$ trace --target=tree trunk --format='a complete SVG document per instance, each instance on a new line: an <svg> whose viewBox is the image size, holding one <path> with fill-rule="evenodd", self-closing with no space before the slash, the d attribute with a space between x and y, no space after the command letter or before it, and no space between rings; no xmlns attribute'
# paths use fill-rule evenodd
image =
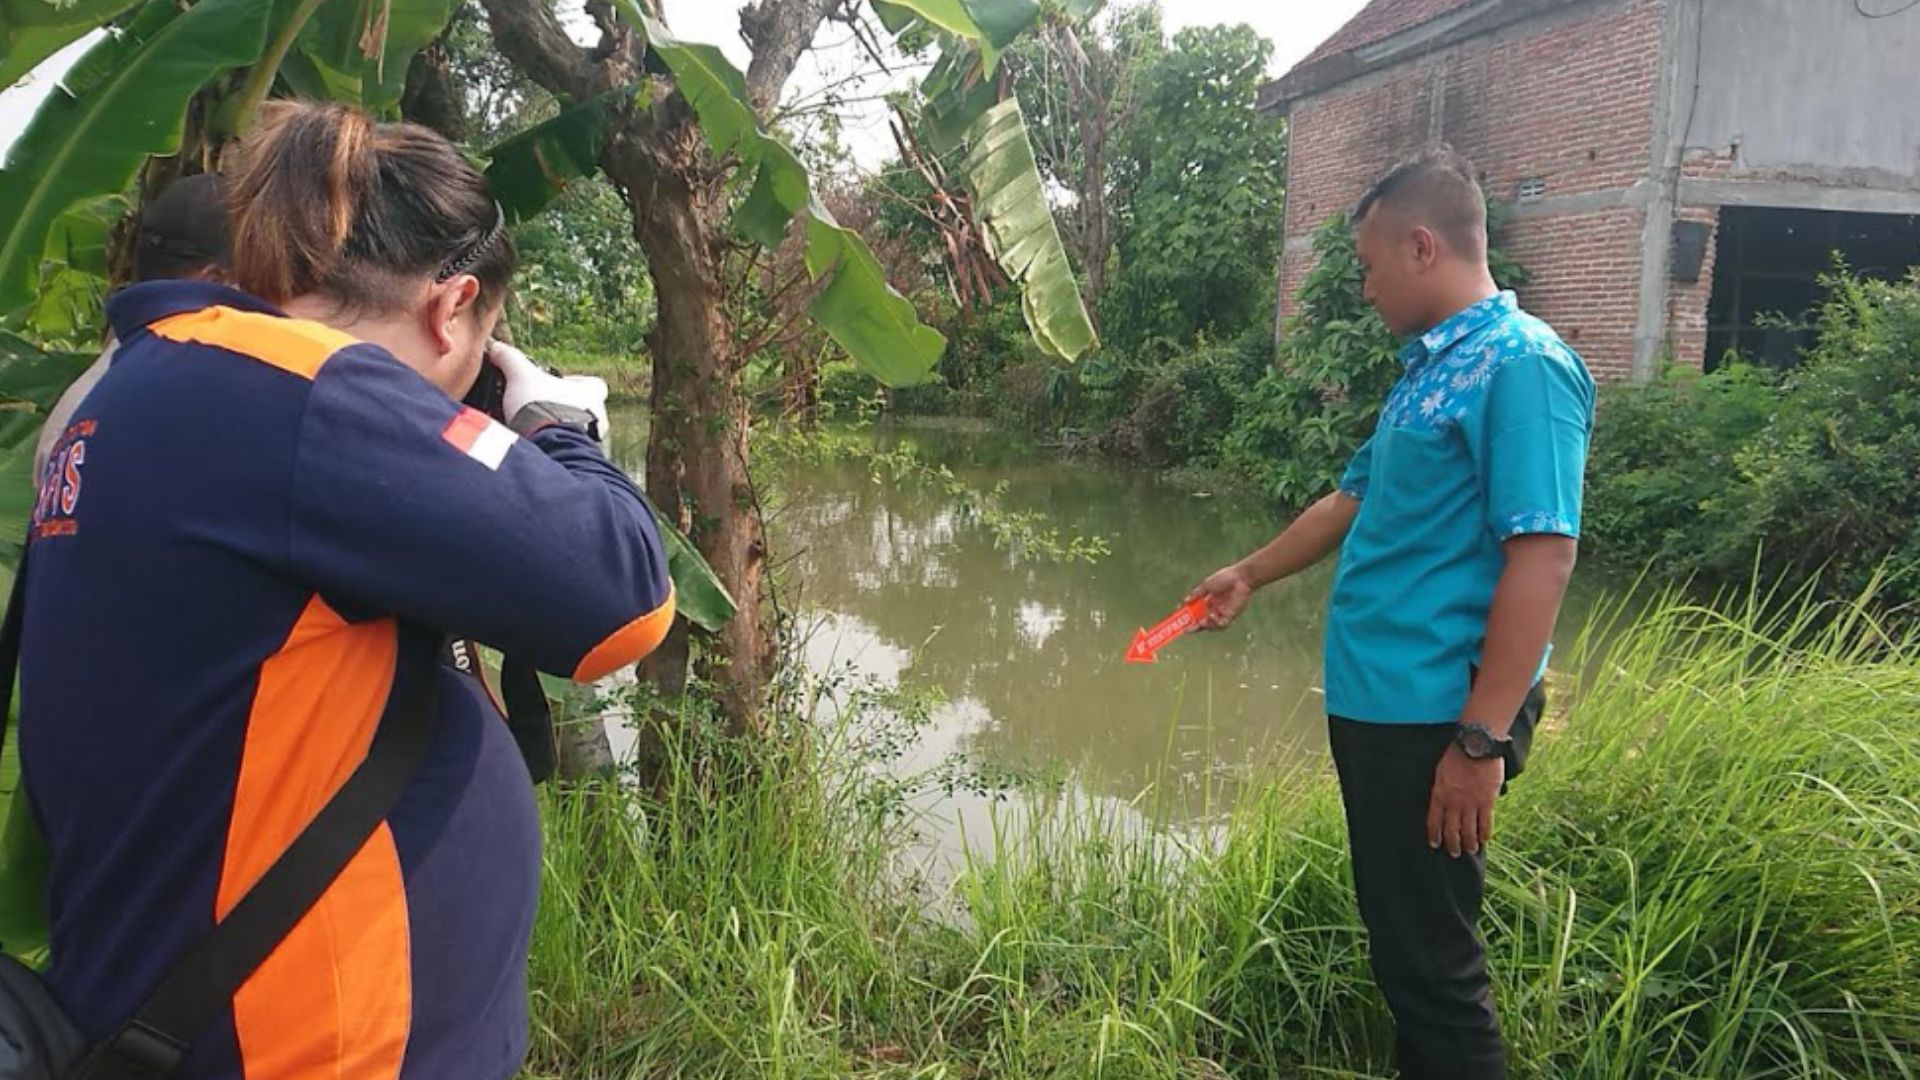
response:
<svg viewBox="0 0 1920 1080"><path fill-rule="evenodd" d="M701 679L714 687L729 730L742 734L760 731L762 698L770 680L774 642L761 610L766 549L748 470L750 419L719 274L728 230L724 173L713 160L684 98L658 95L650 106L625 113L616 123L600 163L632 208L634 235L646 254L658 304L658 318L648 344L653 357L652 418L645 477L647 492L662 514L685 530L739 605L737 615L721 632L704 638L696 658L688 624L682 619L640 670L671 700L685 692L691 658ZM517 65L549 90L582 100L637 77L644 44L613 21L605 5L589 5L604 29L601 47L590 52L572 44L550 8L537 0L484 0L496 41ZM746 81L750 100L764 117L822 22L840 0L759 0L741 10L742 27L754 53ZM641 721L637 751L643 782L658 779L667 715ZM642 8L658 17L658 0L642 0Z"/></svg>
<svg viewBox="0 0 1920 1080"><path fill-rule="evenodd" d="M648 343L653 358L652 423L647 454L646 488L660 511L686 531L739 605L736 617L702 645L698 675L716 690L730 730L741 734L758 731L760 701L769 680L774 648L760 605L767 552L747 470L750 421L719 276L726 213L725 192L712 173L711 158L690 114L682 108L676 128L641 141L619 140L607 157L612 178L625 190L649 193L633 201L635 234L646 253L660 312ZM682 621L642 670L671 698L685 688L691 630Z"/></svg>
<svg viewBox="0 0 1920 1080"><path fill-rule="evenodd" d="M1111 215L1106 192L1106 118L1097 109L1082 118L1083 137L1085 141L1086 167L1080 192L1082 220L1082 258L1087 277L1087 312L1098 330L1101 303L1108 285L1108 266L1113 248Z"/></svg>
<svg viewBox="0 0 1920 1080"><path fill-rule="evenodd" d="M1112 253L1114 228L1107 193L1107 145L1109 141L1111 100L1093 86L1093 66L1071 24L1058 23L1056 33L1068 77L1069 94L1081 136L1083 157L1078 186L1080 224L1076 239L1087 280L1085 301L1097 329L1100 305L1107 287L1108 264Z"/></svg>

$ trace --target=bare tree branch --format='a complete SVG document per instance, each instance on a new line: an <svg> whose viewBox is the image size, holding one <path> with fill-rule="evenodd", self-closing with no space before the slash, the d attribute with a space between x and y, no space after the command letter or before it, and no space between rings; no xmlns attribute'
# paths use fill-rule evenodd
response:
<svg viewBox="0 0 1920 1080"><path fill-rule="evenodd" d="M840 6L843 0L757 0L740 12L741 31L753 54L747 75L749 98L757 113L766 117L776 105L800 58L810 46L821 23Z"/></svg>
<svg viewBox="0 0 1920 1080"><path fill-rule="evenodd" d="M594 62L589 52L574 43L544 0L483 0L494 38L504 53L528 76L552 93L580 102L612 87L604 68Z"/></svg>
<svg viewBox="0 0 1920 1080"><path fill-rule="evenodd" d="M882 71L889 75L894 73L882 55L877 37L866 23L861 11L857 8L844 8L837 16L833 16L835 20L844 22L852 29L856 39L873 62L879 66Z"/></svg>

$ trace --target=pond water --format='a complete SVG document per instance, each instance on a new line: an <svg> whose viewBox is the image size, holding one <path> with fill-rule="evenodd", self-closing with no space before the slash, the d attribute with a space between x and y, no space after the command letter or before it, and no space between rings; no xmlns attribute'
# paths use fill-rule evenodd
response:
<svg viewBox="0 0 1920 1080"><path fill-rule="evenodd" d="M1167 648L1152 667L1122 661L1134 632L1168 614L1202 576L1267 542L1284 523L1270 510L1246 499L1213 497L1147 471L1059 458L988 428L915 421L879 425L860 435L882 450L903 445L982 490L1005 484L996 506L1038 511L1064 533L1106 538L1112 553L1091 564L1022 557L1002 546L963 501L928 483L880 481L859 461L791 468L780 480L770 531L784 582L782 604L801 613L805 663L815 673L844 681L849 673L885 684L930 689L939 700L917 738L890 767L906 776L964 763L978 775L1044 776L1107 807L1111 817L1137 821L1149 805L1154 819L1202 825L1250 784L1297 767L1324 768L1325 722L1321 683L1321 645L1332 564L1265 590L1232 629L1222 634L1190 635ZM933 782L915 798L929 850L950 854L991 826L991 814L1019 811L991 793ZM1580 583L1562 620L1561 648L1569 646L1598 590Z"/></svg>

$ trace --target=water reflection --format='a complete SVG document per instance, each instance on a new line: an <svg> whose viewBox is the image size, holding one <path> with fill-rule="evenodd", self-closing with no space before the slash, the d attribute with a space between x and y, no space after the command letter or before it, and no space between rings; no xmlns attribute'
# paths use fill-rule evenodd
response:
<svg viewBox="0 0 1920 1080"><path fill-rule="evenodd" d="M786 478L776 541L796 562L792 576L805 606L857 620L875 638L909 654L911 676L987 713L962 741L963 749L989 764L1021 770L1062 763L1097 793L1130 800L1157 779L1184 793L1177 811L1199 813L1209 786L1217 796L1264 757L1318 752L1320 735L1319 656L1326 572L1268 590L1231 633L1180 640L1152 667L1126 666L1121 659L1135 629L1164 617L1200 576L1271 537L1273 521L1255 506L1196 496L1141 472L1046 460L998 438L921 428L876 431L880 442L903 441L981 487L1004 481L1008 509L1038 509L1063 530L1108 537L1113 554L1093 565L1028 560L1001 548L944 493L916 484L876 484L861 465L814 467Z"/></svg>
<svg viewBox="0 0 1920 1080"><path fill-rule="evenodd" d="M896 767L907 772L931 768L959 753L993 771L1064 773L1073 789L1109 807L1128 807L1151 787L1155 814L1192 822L1231 802L1241 786L1286 766L1324 767L1324 724L1320 661L1330 566L1264 591L1231 632L1182 638L1148 668L1121 662L1134 630L1166 615L1201 576L1269 540L1280 523L1265 508L1244 501L1204 497L1150 474L1103 464L1063 462L995 433L929 425L879 427L869 434L882 449L903 443L982 489L1004 482L1006 509L1040 511L1065 532L1105 536L1113 554L1092 565L1032 560L1000 547L960 502L925 484L877 482L860 463L805 467L782 477L771 540L788 567L785 602L810 614L803 653L814 672L851 669L886 683L936 687L945 700L919 742ZM992 801L963 791L924 801L934 847L952 850L962 829L980 834ZM1562 626L1577 628L1583 605L1576 596Z"/></svg>

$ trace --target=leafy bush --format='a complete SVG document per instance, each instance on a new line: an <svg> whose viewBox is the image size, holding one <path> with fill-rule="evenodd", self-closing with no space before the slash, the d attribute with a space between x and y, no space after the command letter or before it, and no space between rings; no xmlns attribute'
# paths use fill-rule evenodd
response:
<svg viewBox="0 0 1920 1080"><path fill-rule="evenodd" d="M1904 284L1878 283L1838 272L1827 279L1829 295L1819 311L1817 341L1801 368L1787 377L1782 407L1739 455L1740 485L1717 502L1731 529L1733 561L1714 566L1723 578L1737 578L1752 551L1762 551L1763 565L1795 579L1821 573L1827 588L1845 596L1859 591L1889 558L1896 576L1890 596L1902 602L1920 598L1920 534L1915 528L1920 511L1920 273Z"/></svg>
<svg viewBox="0 0 1920 1080"><path fill-rule="evenodd" d="M548 211L513 228L522 268L511 297L511 315L516 338L530 351L560 348L615 355L637 355L653 319L653 292L645 264L625 242L609 243L606 238L625 236L631 229L630 215L620 195L602 179L574 183Z"/></svg>
<svg viewBox="0 0 1920 1080"><path fill-rule="evenodd" d="M1673 366L1651 385L1613 384L1602 389L1589 467L1587 507L1583 527L1590 548L1602 556L1658 564L1664 576L1686 576L1728 556L1714 550L1729 545L1729 522L1721 520L1741 449L1762 430L1781 403L1777 377L1764 370L1736 363L1705 376L1695 369Z"/></svg>
<svg viewBox="0 0 1920 1080"><path fill-rule="evenodd" d="M1065 377L1065 370L1054 362L1043 360L1024 360L1009 364L999 375L989 405L989 413L1002 422L1026 432L1043 433L1055 427L1058 420L1059 380Z"/></svg>
<svg viewBox="0 0 1920 1080"><path fill-rule="evenodd" d="M1002 290L994 304L981 310L969 321L962 320L956 313L941 324L949 339L948 348L940 363L939 372L942 380L956 391L966 391L987 385L1009 366L1044 359L1027 327L1017 290Z"/></svg>
<svg viewBox="0 0 1920 1080"><path fill-rule="evenodd" d="M819 391L819 403L832 414L844 416L862 415L871 410L884 393L879 384L850 360L839 360L826 365L821 372Z"/></svg>
<svg viewBox="0 0 1920 1080"><path fill-rule="evenodd" d="M1264 493L1286 506L1303 506L1332 489L1353 452L1369 435L1387 394L1399 376L1398 342L1363 297L1364 277L1354 245L1353 229L1343 215L1326 221L1312 240L1318 263L1306 279L1280 345L1278 366L1254 385L1225 442L1222 456L1229 470L1252 481Z"/></svg>
<svg viewBox="0 0 1920 1080"><path fill-rule="evenodd" d="M1610 393L1596 443L1589 519L1596 546L1607 555L1642 563L1657 561L1663 574L1690 573L1715 586L1742 581L1758 566L1763 577L1796 586L1816 578L1823 595L1853 595L1883 570L1892 576L1881 597L1899 605L1920 599L1920 279L1889 284L1837 272L1825 281L1830 295L1818 310L1816 344L1776 388L1749 368L1702 376L1672 376L1653 387Z"/></svg>
<svg viewBox="0 0 1920 1080"><path fill-rule="evenodd" d="M1137 396L1128 415L1108 432L1102 441L1112 451L1158 465L1186 465L1210 468L1219 465L1222 437L1233 425L1249 390L1272 365L1270 336L1262 329L1228 345L1203 342L1144 369Z"/></svg>

